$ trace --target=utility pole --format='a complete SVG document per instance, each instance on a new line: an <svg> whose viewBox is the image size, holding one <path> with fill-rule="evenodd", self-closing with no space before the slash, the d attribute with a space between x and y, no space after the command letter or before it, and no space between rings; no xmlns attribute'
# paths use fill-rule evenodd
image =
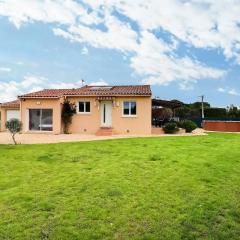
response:
<svg viewBox="0 0 240 240"><path fill-rule="evenodd" d="M198 96L201 98L202 108L202 119L204 119L204 95L200 95L202 96Z"/></svg>

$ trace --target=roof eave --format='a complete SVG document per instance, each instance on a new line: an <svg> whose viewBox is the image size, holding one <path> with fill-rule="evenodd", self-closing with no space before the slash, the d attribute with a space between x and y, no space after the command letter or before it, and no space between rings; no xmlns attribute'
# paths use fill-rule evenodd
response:
<svg viewBox="0 0 240 240"><path fill-rule="evenodd" d="M19 99L58 99L61 97L57 96L18 96Z"/></svg>
<svg viewBox="0 0 240 240"><path fill-rule="evenodd" d="M150 97L153 95L151 94L115 94L111 95L105 94L94 95L86 94L75 94L77 95L73 94L71 95L67 94L69 95L64 95L64 97L105 97L103 96L108 97Z"/></svg>
<svg viewBox="0 0 240 240"><path fill-rule="evenodd" d="M6 106L0 105L0 108L5 109L19 109L20 108L20 104L19 106L13 106L7 105L9 106L5 105Z"/></svg>

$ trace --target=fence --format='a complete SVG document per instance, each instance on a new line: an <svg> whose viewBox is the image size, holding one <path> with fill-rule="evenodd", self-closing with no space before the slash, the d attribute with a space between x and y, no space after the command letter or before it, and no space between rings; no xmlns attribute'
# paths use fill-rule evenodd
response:
<svg viewBox="0 0 240 240"><path fill-rule="evenodd" d="M203 128L208 131L212 131L229 132L240 132L240 118L205 118L203 122Z"/></svg>

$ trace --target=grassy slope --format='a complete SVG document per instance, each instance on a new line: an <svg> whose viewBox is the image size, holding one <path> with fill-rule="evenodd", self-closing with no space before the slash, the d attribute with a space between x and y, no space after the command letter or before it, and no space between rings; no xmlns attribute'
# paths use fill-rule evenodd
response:
<svg viewBox="0 0 240 240"><path fill-rule="evenodd" d="M46 145L18 146L0 146L0 239L240 239L240 135L226 134L210 134L210 136L131 139Z"/></svg>

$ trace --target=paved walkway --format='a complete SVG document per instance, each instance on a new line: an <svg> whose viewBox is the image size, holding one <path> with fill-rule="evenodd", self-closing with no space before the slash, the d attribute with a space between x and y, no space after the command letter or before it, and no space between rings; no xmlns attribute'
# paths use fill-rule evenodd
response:
<svg viewBox="0 0 240 240"><path fill-rule="evenodd" d="M156 137L177 136L191 136L202 135L206 135L203 130L198 130L191 134L182 134L170 135L166 134L162 135L124 135L102 136L91 135L75 134L61 134L57 135L51 134L46 134L42 133L36 134L17 134L16 137L16 141L21 144L38 144L51 143L70 142L89 141L98 140L117 139L124 138L145 137ZM7 132L0 132L0 144L12 144L12 140L11 135Z"/></svg>

